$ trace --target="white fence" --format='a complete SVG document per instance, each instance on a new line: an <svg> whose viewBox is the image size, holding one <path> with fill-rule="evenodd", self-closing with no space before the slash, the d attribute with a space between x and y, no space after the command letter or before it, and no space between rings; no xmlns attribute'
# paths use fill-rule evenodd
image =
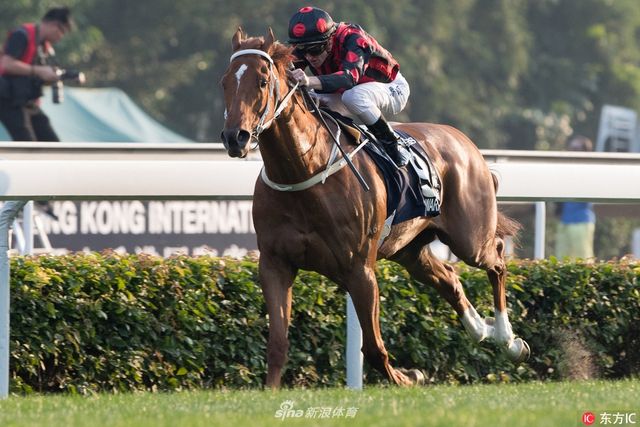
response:
<svg viewBox="0 0 640 427"><path fill-rule="evenodd" d="M27 160L18 160L2 151L11 149L0 145L0 156L10 160L0 161L0 200L101 199L171 199L250 198L262 163L247 161L196 160L203 157L185 155L192 147L202 154L199 144L172 144L147 152L139 145L127 145L131 152L112 153L112 160L96 160L96 152L114 148L109 144L87 148L91 155L75 156L73 160L56 159L47 153L58 150L70 150L69 144L54 146L41 143L26 147L14 146L25 151ZM539 202L570 199L610 202L637 203L640 199L640 155L626 154L483 151L485 157L501 180L497 198L506 201L534 201ZM0 398L8 396L9 360L9 277L8 267L0 277ZM348 385L356 388L361 387L361 354L356 340L359 334L349 327ZM7 229L0 238L0 255L7 261ZM179 150L185 156L179 160L170 160L161 153L167 150ZM3 213L6 225L11 214L10 207L18 208L22 203L9 204ZM83 149L83 144L74 144L79 150ZM218 146L214 151L223 158ZM358 325L351 316L350 325ZM538 209L541 215L544 209Z"/></svg>

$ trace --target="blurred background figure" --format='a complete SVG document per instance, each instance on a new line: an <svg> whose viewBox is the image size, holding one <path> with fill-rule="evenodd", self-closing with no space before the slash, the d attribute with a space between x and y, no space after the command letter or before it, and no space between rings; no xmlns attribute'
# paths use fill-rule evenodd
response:
<svg viewBox="0 0 640 427"><path fill-rule="evenodd" d="M556 237L556 246L555 251L558 258L568 257L579 258L594 258L594 252L595 214L593 210L593 204L585 202L564 202L558 204L557 212L560 216L560 221L558 225ZM566 145L566 149L570 151L592 151L593 147L593 143L589 138L579 135L574 135L567 140Z"/></svg>
<svg viewBox="0 0 640 427"><path fill-rule="evenodd" d="M9 32L0 60L0 119L14 141L60 141L51 125L47 116L40 108L40 99L43 85L57 83L60 77L50 62L54 54L52 45L60 41L71 29L72 23L69 9L65 7L50 9L43 17L40 23L26 23Z"/></svg>

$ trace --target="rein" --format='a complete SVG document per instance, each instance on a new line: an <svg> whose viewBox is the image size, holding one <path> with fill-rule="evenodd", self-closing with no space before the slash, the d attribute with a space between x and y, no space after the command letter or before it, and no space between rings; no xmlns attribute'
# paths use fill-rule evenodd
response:
<svg viewBox="0 0 640 427"><path fill-rule="evenodd" d="M305 190L319 183L324 184L327 178L340 170L347 165L352 169L367 192L368 186L354 166L351 159L369 140L365 139L350 153L346 155L339 142L340 128L336 121L330 117L337 127L337 134L333 133L324 119L322 111L316 107L319 119L329 132L335 142L325 169L306 180L295 184L279 184L272 181L268 178L264 165L261 171L261 178L266 185L275 190L285 192ZM258 136L276 120L288 104L296 89L301 89L303 96L309 97L307 90L296 83L290 89L284 97L280 99L279 81L274 71L275 63L267 52L257 49L244 49L236 52L230 57L230 62L241 56L248 55L258 55L266 59L269 64L269 72L271 76L269 87L269 95L266 106L255 128L251 133L251 139L258 141ZM275 108L272 116L268 121L266 118L270 111L271 98L275 98ZM336 161L338 150L342 155L342 159ZM227 112L225 108L224 117L227 118Z"/></svg>

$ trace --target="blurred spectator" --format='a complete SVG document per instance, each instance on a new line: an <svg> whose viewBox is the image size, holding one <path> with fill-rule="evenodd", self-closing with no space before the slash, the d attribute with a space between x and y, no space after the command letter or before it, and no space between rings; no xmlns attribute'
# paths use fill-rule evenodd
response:
<svg viewBox="0 0 640 427"><path fill-rule="evenodd" d="M560 221L558 225L556 236L556 248L555 253L558 258L568 257L579 258L594 258L594 247L593 249L595 226L595 214L593 210L593 204L585 202L564 202L558 204L558 212L560 216ZM576 135L569 138L566 143L566 149L570 151L592 151L593 147L593 143L590 139L580 135Z"/></svg>
<svg viewBox="0 0 640 427"><path fill-rule="evenodd" d="M70 31L72 23L69 9L64 7L50 9L39 23L26 23L9 32L0 60L0 119L13 139L17 141L60 141L52 127L48 118L40 108L40 99L43 85L58 82L59 76L51 63L51 59L54 55L52 45L58 42Z"/></svg>

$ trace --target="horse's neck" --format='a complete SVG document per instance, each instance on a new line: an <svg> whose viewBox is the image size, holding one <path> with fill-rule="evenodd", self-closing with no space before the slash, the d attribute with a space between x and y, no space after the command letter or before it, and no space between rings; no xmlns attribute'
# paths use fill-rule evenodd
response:
<svg viewBox="0 0 640 427"><path fill-rule="evenodd" d="M331 148L331 137L326 129L315 115L302 108L295 107L290 115L283 116L274 122L272 126L260 136L260 150L267 174L271 180L283 184L291 184L301 182L322 171L328 164Z"/></svg>

